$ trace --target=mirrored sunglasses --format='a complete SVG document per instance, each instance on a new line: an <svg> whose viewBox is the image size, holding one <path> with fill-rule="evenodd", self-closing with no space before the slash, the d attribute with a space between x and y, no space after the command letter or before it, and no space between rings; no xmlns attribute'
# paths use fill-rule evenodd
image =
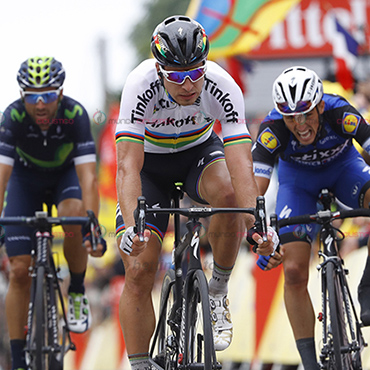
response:
<svg viewBox="0 0 370 370"><path fill-rule="evenodd" d="M310 111L311 110L312 102L310 101L301 101L297 102L295 110L291 110L287 102L281 103L277 103L277 107L280 113L284 115L289 115L298 114L296 113L304 114Z"/></svg>
<svg viewBox="0 0 370 370"><path fill-rule="evenodd" d="M185 80L187 77L194 83L201 79L205 74L206 70L206 65L193 69L185 71L170 71L163 69L159 64L159 68L162 73L166 79L168 81L177 84L183 84Z"/></svg>
<svg viewBox="0 0 370 370"><path fill-rule="evenodd" d="M36 104L41 100L44 104L48 104L53 102L57 100L60 94L60 89L56 90L42 92L28 91L22 91L22 95L25 102L29 104Z"/></svg>

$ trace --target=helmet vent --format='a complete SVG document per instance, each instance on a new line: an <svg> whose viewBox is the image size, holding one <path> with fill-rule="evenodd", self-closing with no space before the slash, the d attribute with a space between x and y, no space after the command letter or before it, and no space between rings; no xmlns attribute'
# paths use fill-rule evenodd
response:
<svg viewBox="0 0 370 370"><path fill-rule="evenodd" d="M296 90L297 86L296 85L294 86L289 86L289 90L293 101L295 101L296 94Z"/></svg>
<svg viewBox="0 0 370 370"><path fill-rule="evenodd" d="M310 80L308 79L306 79L303 84L302 91L301 95L300 100L303 100L303 97L306 91L306 87L308 84Z"/></svg>

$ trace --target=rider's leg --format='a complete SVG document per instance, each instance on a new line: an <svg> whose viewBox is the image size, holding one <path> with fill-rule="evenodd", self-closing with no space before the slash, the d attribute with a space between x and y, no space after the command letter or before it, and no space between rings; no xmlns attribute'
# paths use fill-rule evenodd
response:
<svg viewBox="0 0 370 370"><path fill-rule="evenodd" d="M125 269L125 282L123 291L121 296L119 309L120 315L120 321L125 340L128 355L132 362L132 364L141 357L146 356L149 350L149 343L155 327L155 317L151 293L154 283L157 270L161 245L158 238L153 233L146 248L138 257L132 257L125 254L120 250ZM143 366L139 368L145 368L145 360ZM120 243L120 238L118 238L118 246Z"/></svg>
<svg viewBox="0 0 370 370"><path fill-rule="evenodd" d="M230 345L232 338L232 333L233 329L227 296L229 279L237 257L239 249L244 233L243 219L242 214L230 213L228 214L219 214L212 216L207 234L212 249L214 261L214 266L211 278L209 282L209 287L211 311L215 346L215 350L224 350ZM200 187L200 195L213 207L237 207L236 199L228 170L225 161L221 161L213 164L204 171Z"/></svg>
<svg viewBox="0 0 370 370"><path fill-rule="evenodd" d="M284 299L288 316L293 332L297 347L299 352L305 369L318 369L314 338L314 333L315 317L313 308L307 287L309 274L309 265L311 254L311 247L309 243L301 241L297 242L286 243L283 247L285 252L283 262L285 279L284 292Z"/></svg>
<svg viewBox="0 0 370 370"><path fill-rule="evenodd" d="M82 240L81 225L64 225L63 229L64 233L64 255L67 261L70 273L70 282L68 290L68 307L67 318L70 330L74 332L81 333L87 331L91 325L92 319L88 298L85 293L84 281L88 256ZM61 201L58 205L58 216L63 217L78 217L85 216L83 210L83 205L81 200L76 198L68 198Z"/></svg>
<svg viewBox="0 0 370 370"><path fill-rule="evenodd" d="M242 215L234 213L227 214L219 214L212 216L207 235L212 248L213 257L219 272L224 272L225 276L230 275L232 269L235 263L244 233L243 220ZM238 207L229 173L224 160L213 164L204 171L200 185L200 195L213 207ZM228 277L222 280L210 281L210 290L222 291L227 292Z"/></svg>
<svg viewBox="0 0 370 370"><path fill-rule="evenodd" d="M23 350L25 343L25 330L27 323L27 315L31 280L28 269L30 265L31 260L29 255L11 256L10 259L10 265L9 286L5 302L7 322L12 354L12 369L26 368Z"/></svg>
<svg viewBox="0 0 370 370"><path fill-rule="evenodd" d="M74 274L79 275L84 274L87 264L87 254L86 250L83 246L82 241L81 225L63 225L64 237L64 254L70 270ZM83 211L82 201L75 198L69 198L60 202L58 206L58 216L63 217L81 217L86 216Z"/></svg>

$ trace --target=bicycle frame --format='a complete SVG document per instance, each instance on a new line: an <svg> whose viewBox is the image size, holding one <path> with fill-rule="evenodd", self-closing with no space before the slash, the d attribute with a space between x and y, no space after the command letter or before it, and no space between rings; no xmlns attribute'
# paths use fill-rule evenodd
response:
<svg viewBox="0 0 370 370"><path fill-rule="evenodd" d="M30 369L39 370L63 370L63 359L66 352L76 349L72 341L67 321L63 297L59 283L58 270L53 259L52 246L52 234L51 229L53 225L64 225L68 224L81 225L89 224L92 231L97 231L97 236L93 233L93 248L97 247L100 229L96 227L97 222L93 213L88 210L88 217L48 217L47 212L36 212L34 217L8 217L0 218L0 224L4 226L9 225L21 225L36 228L36 242L31 253L32 264L29 269L32 281L31 285L30 300L28 310L26 343L25 350L27 363ZM61 336L57 336L59 332L58 303L60 303L63 321Z"/></svg>
<svg viewBox="0 0 370 370"><path fill-rule="evenodd" d="M316 223L320 225L320 248L318 254L323 260L316 268L321 271L322 301L322 310L318 317L322 324L322 347L320 355L320 363L321 369L340 370L362 369L361 364L361 351L366 345L361 330L362 325L358 318L348 284L346 276L349 272L344 266L344 261L340 258L337 241L344 238L343 233L332 224L333 220L351 217L365 216L370 217L370 211L366 209L347 210L332 212L330 208L332 202L335 198L327 189L323 189L319 197L325 209L313 215L306 215L289 217L278 221L278 227L290 225Z"/></svg>
<svg viewBox="0 0 370 370"><path fill-rule="evenodd" d="M208 292L208 287L201 264L199 242L202 225L198 218L207 217L217 213L249 213L254 215L261 226L262 230L266 231L266 222L263 197L258 197L256 208L209 208L205 207L179 208L179 203L182 191L177 189L172 208L147 208L144 196L138 198L138 206L134 213L139 239L145 228L145 213L167 213L174 214L175 232L175 238L172 258L174 273L165 276L162 291L165 295L161 299L161 308L159 314L159 318L153 338L150 352L151 364L158 369L173 369L178 368L212 370L220 369L221 365L217 361L213 341ZM199 349L193 349L193 345L189 346L189 329L186 325L196 317L191 314L194 303L194 291L193 287L194 281L198 281L199 297L202 308L203 316L207 322L203 323L204 337L200 337L205 349L204 354L200 348L202 344L198 344ZM153 360L156 346L161 345L160 339L167 324L171 329L170 339L165 337L163 347L157 351L166 351L165 356L169 353L170 361L165 358L162 367ZM188 216L187 231L184 236L180 239L180 215ZM183 256L186 250L190 251L186 275L184 276L182 266ZM174 301L171 306L167 317L167 302L172 289L174 295ZM262 233L265 240L267 233ZM195 341L194 333L190 332ZM193 357L196 356L196 360L192 362ZM199 359L204 355L204 360Z"/></svg>
<svg viewBox="0 0 370 370"><path fill-rule="evenodd" d="M36 360L36 367L44 369L46 364L42 363L42 353L49 353L51 356L49 360L50 369L58 367L63 368L63 356L70 350L75 350L76 347L72 340L66 316L66 312L63 297L59 283L58 270L53 259L51 225L43 226L36 233L36 245L31 254L31 256L34 262L30 268L30 275L32 279L30 301L29 305L27 330L26 345L25 350L28 355L29 366ZM47 316L47 321L48 343L39 343L42 347L41 353L38 345L34 349L32 334L36 332L38 337L44 334L33 328L33 314L37 290L37 281L40 270L45 279L46 295L48 309ZM58 301L61 307L61 316L63 320L61 343L58 334L58 325L59 321L58 316ZM40 219L48 217L46 212L37 212L36 217ZM43 319L40 315L39 321Z"/></svg>

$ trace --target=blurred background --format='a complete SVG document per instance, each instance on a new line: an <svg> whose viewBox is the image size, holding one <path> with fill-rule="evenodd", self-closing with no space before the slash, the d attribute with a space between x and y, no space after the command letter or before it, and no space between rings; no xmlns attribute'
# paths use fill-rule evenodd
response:
<svg viewBox="0 0 370 370"><path fill-rule="evenodd" d="M370 0L211 0L107 0L103 2L95 0L62 1L42 0L35 2L17 0L3 4L0 31L2 54L0 65L0 113L19 96L16 74L21 63L31 56L50 55L62 62L66 70L64 93L81 102L87 108L98 150L98 163L101 203L100 220L110 248L103 259L90 259L86 284L93 312L94 325L88 333L73 336L78 351L67 354L65 362L65 370L129 370L125 349L118 318L118 302L124 282L124 272L115 241L115 206L116 202L115 175L116 170L114 132L119 110L120 95L128 73L139 63L150 56L150 39L155 26L168 16L176 14L186 14L201 22L209 36L211 44L210 58L223 66L234 78L244 92L246 109L246 122L254 140L261 121L272 107L271 90L274 79L286 68L293 65L304 65L315 70L324 81L324 91L342 95L352 102L368 120L370 112L370 72L369 39ZM301 367L282 298L283 277L281 268L265 273L256 268L254 255L243 244L230 284L230 300L234 326L234 339L231 347L218 355L224 369L297 370ZM340 247L350 272L349 280L357 308L357 287L365 262L369 222L363 219L343 224L347 237ZM7 289L8 263L4 248L0 248L0 370L10 370L8 340L4 309L4 301ZM320 282L317 270L317 252L313 249L310 289L316 312L320 310ZM170 231L165 238L163 258L160 263L154 299L158 299L160 279L168 265L168 256L172 246L172 236ZM212 261L207 240L204 235L203 265L207 275L212 270ZM274 208L276 186L271 185L267 197L267 207L271 213ZM370 369L370 350L366 348L363 353L364 369ZM61 231L56 229L55 251L61 252ZM64 285L68 286L68 275L62 257L60 257ZM317 322L317 345L320 345L321 324ZM370 342L370 328L364 330L366 340Z"/></svg>

